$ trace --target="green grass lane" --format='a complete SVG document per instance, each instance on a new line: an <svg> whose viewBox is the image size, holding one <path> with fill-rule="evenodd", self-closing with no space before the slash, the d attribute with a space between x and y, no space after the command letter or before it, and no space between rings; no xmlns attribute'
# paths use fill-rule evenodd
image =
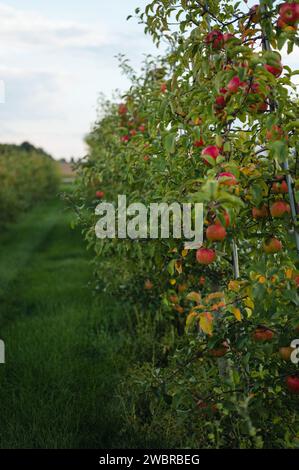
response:
<svg viewBox="0 0 299 470"><path fill-rule="evenodd" d="M122 313L115 300L103 296L95 301L88 286L91 274L91 267L80 233L70 229L70 216L65 210L62 202L58 198L35 208L4 234L0 234L0 338L6 342L6 365L0 365L0 448L97 448L121 446L119 401L116 390L122 373L126 366L126 362L121 351L121 334L111 327L111 321L116 322Z"/></svg>

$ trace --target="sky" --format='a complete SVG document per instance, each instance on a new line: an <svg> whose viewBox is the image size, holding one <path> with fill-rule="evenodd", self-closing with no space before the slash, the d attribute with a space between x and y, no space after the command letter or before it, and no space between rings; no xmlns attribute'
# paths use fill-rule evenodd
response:
<svg viewBox="0 0 299 470"><path fill-rule="evenodd" d="M0 79L5 83L5 103L0 105L0 142L19 143L27 140L37 146L41 146L56 158L81 158L86 152L83 138L89 131L96 118L97 101L100 92L110 97L115 89L125 90L128 83L118 68L118 62L115 56L121 52L130 58L132 65L138 69L146 53L158 53L149 37L145 37L142 26L135 20L126 21L127 16L133 12L136 7L145 5L147 0L8 0L0 1Z"/></svg>
<svg viewBox="0 0 299 470"><path fill-rule="evenodd" d="M143 26L133 19L127 22L126 17L133 12L136 7L147 5L147 0L0 0L0 96L2 80L5 85L5 103L0 104L0 142L17 143L28 141L37 146L42 147L56 158L82 158L86 152L84 137L90 130L97 115L97 102L100 93L104 93L107 97L111 97L115 89L125 90L129 84L118 68L117 54L123 53L130 59L133 66L138 70L145 54L156 54L157 50L149 37L144 35ZM284 63L299 69L298 53L284 59ZM249 5L257 1L250 0Z"/></svg>

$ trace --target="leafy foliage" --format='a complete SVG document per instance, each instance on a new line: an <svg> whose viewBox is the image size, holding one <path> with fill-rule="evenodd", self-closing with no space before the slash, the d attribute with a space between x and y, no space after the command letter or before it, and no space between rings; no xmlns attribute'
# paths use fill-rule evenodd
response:
<svg viewBox="0 0 299 470"><path fill-rule="evenodd" d="M177 423L179 438L173 437L173 445L213 447L298 447L298 396L290 394L285 384L285 377L298 374L298 367L280 358L279 347L286 346L298 335L298 258L294 235L298 227L298 218L290 213L290 197L298 197L297 160L298 99L292 79L298 72L282 66L279 52L285 45L290 53L298 44L297 23L282 25L279 4L272 0L265 0L254 10L233 1L155 0L142 11L138 8L136 13L155 42L169 41L169 50L165 57L147 60L142 77L135 76L125 60L123 67L133 82L121 105L104 103L104 115L88 138L90 152L80 169L76 207L89 244L95 251L95 270L101 286L131 300L136 313L154 317L159 327L159 340L165 349L152 362L136 369L136 382L129 391L147 409L146 417L134 416L141 433L152 432L156 413L162 413L161 422ZM105 191L105 199L117 203L117 194L126 194L129 202L203 202L205 206L205 230L212 225L225 225L226 235L221 242L205 238L204 247L217 253L216 261L207 265L200 264L194 251L185 250L181 240L97 240L94 234L96 195L98 189ZM237 243L241 277L236 276L232 265L233 243ZM269 41L274 50L264 50Z"/></svg>

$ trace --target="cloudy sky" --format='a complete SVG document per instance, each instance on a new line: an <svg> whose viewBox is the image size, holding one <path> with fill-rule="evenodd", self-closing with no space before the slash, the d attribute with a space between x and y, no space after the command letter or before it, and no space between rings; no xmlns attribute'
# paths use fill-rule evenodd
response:
<svg viewBox="0 0 299 470"><path fill-rule="evenodd" d="M146 4L146 0L8 0L0 1L0 80L4 80L6 89L6 103L0 105L0 141L19 143L29 139L33 144L43 147L57 158L64 157L79 157L84 155L83 137L89 130L96 116L96 104L100 91L110 96L115 88L126 89L127 82L118 69L116 54L125 53L136 67L141 63L144 53L156 53L150 39L143 36L143 27L133 20L127 22L126 17L138 6Z"/></svg>
<svg viewBox="0 0 299 470"><path fill-rule="evenodd" d="M6 89L6 103L0 105L0 142L20 143L26 140L43 147L56 158L82 157L85 152L83 139L96 117L96 104L100 91L110 96L115 88L125 90L127 85L126 79L120 73L115 56L119 53L124 53L130 58L133 66L138 67L145 53L157 53L150 38L143 35L143 27L133 20L127 22L126 18L136 7L145 5L149 0L0 0L0 80L4 81ZM283 62L290 63L298 69L298 56L294 55Z"/></svg>

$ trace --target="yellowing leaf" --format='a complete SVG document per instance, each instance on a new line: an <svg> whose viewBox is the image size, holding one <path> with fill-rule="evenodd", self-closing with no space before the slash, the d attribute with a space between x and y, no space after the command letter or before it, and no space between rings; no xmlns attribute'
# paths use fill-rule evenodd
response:
<svg viewBox="0 0 299 470"><path fill-rule="evenodd" d="M239 308L233 307L232 310L232 312L237 320L237 321L241 321L242 320L242 316L241 312Z"/></svg>
<svg viewBox="0 0 299 470"><path fill-rule="evenodd" d="M213 330L213 316L211 313L207 312L200 314L200 327L204 333L210 336L212 336Z"/></svg>
<svg viewBox="0 0 299 470"><path fill-rule="evenodd" d="M182 262L180 261L176 261L175 263L175 267L176 271L180 274L182 274L183 270L182 266Z"/></svg>
<svg viewBox="0 0 299 470"><path fill-rule="evenodd" d="M253 310L254 308L254 304L253 300L249 297L248 297L243 300L245 301L243 301L245 306Z"/></svg>
<svg viewBox="0 0 299 470"><path fill-rule="evenodd" d="M249 319L252 315L253 311L249 308L245 308L246 314L247 312L247 316Z"/></svg>
<svg viewBox="0 0 299 470"><path fill-rule="evenodd" d="M212 300L219 299L223 299L225 296L223 292L217 292L209 294L206 298L206 302L210 302Z"/></svg>
<svg viewBox="0 0 299 470"><path fill-rule="evenodd" d="M199 318L198 317L198 313L197 313L193 311L187 316L186 323L187 328L188 328L193 324L194 324L195 319Z"/></svg>
<svg viewBox="0 0 299 470"><path fill-rule="evenodd" d="M229 282L228 288L230 291L237 292L240 290L240 282L236 281L237 280L233 280Z"/></svg>
<svg viewBox="0 0 299 470"><path fill-rule="evenodd" d="M190 292L187 296L186 298L187 300L197 302L195 303L200 304L201 300L201 294L197 292Z"/></svg>
<svg viewBox="0 0 299 470"><path fill-rule="evenodd" d="M285 271L285 275L287 279L292 279L293 277L293 270L291 268L287 268Z"/></svg>
<svg viewBox="0 0 299 470"><path fill-rule="evenodd" d="M176 280L174 279L172 279L169 281L171 285L175 285L176 284Z"/></svg>
<svg viewBox="0 0 299 470"><path fill-rule="evenodd" d="M182 257L186 257L188 255L189 251L190 250L185 249L183 250L182 251Z"/></svg>

